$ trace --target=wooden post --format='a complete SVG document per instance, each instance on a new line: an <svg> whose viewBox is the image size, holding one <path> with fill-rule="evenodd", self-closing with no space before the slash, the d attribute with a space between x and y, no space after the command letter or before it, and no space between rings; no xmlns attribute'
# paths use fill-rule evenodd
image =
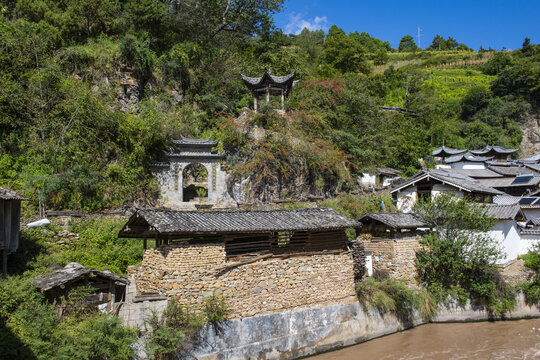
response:
<svg viewBox="0 0 540 360"><path fill-rule="evenodd" d="M269 103L270 101L270 90L267 86L266 93L266 103Z"/></svg>
<svg viewBox="0 0 540 360"><path fill-rule="evenodd" d="M146 234L143 239L143 255L145 250L146 252L147 246L147 239Z"/></svg>
<svg viewBox="0 0 540 360"><path fill-rule="evenodd" d="M284 91L285 90L281 89L281 103L283 112L285 110L284 105Z"/></svg>
<svg viewBox="0 0 540 360"><path fill-rule="evenodd" d="M258 110L258 93L256 92L253 93L254 97L254 111L257 112Z"/></svg>

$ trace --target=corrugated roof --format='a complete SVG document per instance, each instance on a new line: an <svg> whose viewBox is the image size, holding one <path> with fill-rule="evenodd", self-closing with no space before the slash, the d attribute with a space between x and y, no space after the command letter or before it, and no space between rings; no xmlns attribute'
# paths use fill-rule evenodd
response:
<svg viewBox="0 0 540 360"><path fill-rule="evenodd" d="M47 291L59 286L64 285L85 276L98 276L126 284L129 284L129 280L114 274L108 271L103 271L83 266L75 262L71 262L62 269L54 271L48 274L42 276L34 280L33 283L35 286L43 291Z"/></svg>
<svg viewBox="0 0 540 360"><path fill-rule="evenodd" d="M0 187L0 199L7 200L31 200L31 199L23 195L19 194L14 191Z"/></svg>
<svg viewBox="0 0 540 360"><path fill-rule="evenodd" d="M366 224L372 221L377 221L385 225L394 229L413 229L421 227L425 227L428 225L415 214L411 213L367 213L358 219L359 223Z"/></svg>
<svg viewBox="0 0 540 360"><path fill-rule="evenodd" d="M389 192L393 193L414 184L419 181L426 178L432 178L438 181L469 192L493 195L502 195L503 192L483 185L479 183L479 180L454 172L453 169L424 169L406 181L392 188Z"/></svg>
<svg viewBox="0 0 540 360"><path fill-rule="evenodd" d="M140 209L134 213L120 232L119 237L136 237L143 232L154 230L161 234L191 233L195 234L214 233L255 233L281 231L318 230L334 230L360 227L359 223L331 209L323 208L308 208L310 209L253 211L209 211L205 212L191 211L151 210ZM151 227L143 230L140 225L141 218Z"/></svg>
<svg viewBox="0 0 540 360"><path fill-rule="evenodd" d="M485 204L484 207L486 210L486 216L495 219L500 220L515 219L517 215L522 211L519 205L507 205L489 204Z"/></svg>

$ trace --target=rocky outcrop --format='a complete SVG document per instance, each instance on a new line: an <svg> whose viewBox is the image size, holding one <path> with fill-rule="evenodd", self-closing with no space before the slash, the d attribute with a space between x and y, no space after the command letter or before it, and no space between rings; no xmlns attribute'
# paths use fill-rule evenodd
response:
<svg viewBox="0 0 540 360"><path fill-rule="evenodd" d="M520 126L523 132L523 138L521 144L521 157L525 157L530 156L536 154L540 152L540 114L531 114L527 116L525 121Z"/></svg>

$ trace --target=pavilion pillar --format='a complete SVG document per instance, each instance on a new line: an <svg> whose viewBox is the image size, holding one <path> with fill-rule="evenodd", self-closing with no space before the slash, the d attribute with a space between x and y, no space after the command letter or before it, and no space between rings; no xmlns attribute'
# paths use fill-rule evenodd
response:
<svg viewBox="0 0 540 360"><path fill-rule="evenodd" d="M270 91L267 87L266 96L266 103L269 103L270 101Z"/></svg>
<svg viewBox="0 0 540 360"><path fill-rule="evenodd" d="M259 93L255 92L253 93L254 97L254 100L253 98L254 104L254 111L257 112L258 110L258 94Z"/></svg>
<svg viewBox="0 0 540 360"><path fill-rule="evenodd" d="M281 89L281 104L283 112L285 110L284 105L284 91L285 90Z"/></svg>

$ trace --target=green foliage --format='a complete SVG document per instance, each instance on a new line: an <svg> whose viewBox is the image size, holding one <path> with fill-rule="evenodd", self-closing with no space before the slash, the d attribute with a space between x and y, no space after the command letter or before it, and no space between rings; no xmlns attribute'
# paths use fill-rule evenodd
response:
<svg viewBox="0 0 540 360"><path fill-rule="evenodd" d="M86 313L76 312L65 318L59 319L53 307L45 302L43 295L32 286L29 280L18 277L10 277L6 279L0 279L0 358L57 359L131 359L134 354L133 349L129 345L137 339L134 329L123 327L119 318L97 313Z"/></svg>
<svg viewBox="0 0 540 360"><path fill-rule="evenodd" d="M160 318L154 313L147 323L151 330L145 344L148 355L152 358L159 359L175 359L175 355L189 348L192 344L197 342L198 335L203 326L208 322L215 324L225 320L228 310L226 302L224 298L213 293L205 299L203 312L195 311L194 309L182 305L171 299L166 309Z"/></svg>
<svg viewBox="0 0 540 360"><path fill-rule="evenodd" d="M365 308L375 308L380 311L386 313L395 313L402 322L410 321L416 310L425 319L429 319L434 315L436 308L436 304L430 294L423 290L414 290L409 287L404 282L394 279L376 280L370 277L363 280L356 285L356 291L359 300Z"/></svg>
<svg viewBox="0 0 540 360"><path fill-rule="evenodd" d="M492 59L491 59L481 66L481 71L488 75L496 75L507 68L513 64L513 61L509 54L505 52L496 52Z"/></svg>
<svg viewBox="0 0 540 360"><path fill-rule="evenodd" d="M502 254L495 241L486 232L490 230L494 223L493 219L486 217L482 206L471 202L464 198L458 199L447 193L436 197L432 202L419 203L414 209L430 227L437 230L424 236L420 243L425 247L417 252L416 263L419 274L419 279L429 291L433 293L438 302L446 300L447 296L457 293L462 301L470 296L474 300L483 302L491 311L501 314L512 309L515 302L513 289L502 281L496 266L496 261L502 258Z"/></svg>
<svg viewBox="0 0 540 360"><path fill-rule="evenodd" d="M533 247L527 254L523 256L525 266L526 266L532 269L536 272L533 281L524 283L517 286L524 292L526 297L529 302L536 303L540 302L540 243L537 242Z"/></svg>
<svg viewBox="0 0 540 360"><path fill-rule="evenodd" d="M410 35L406 35L401 38L398 48L399 52L415 52L418 48L418 47L414 41L413 37Z"/></svg>
<svg viewBox="0 0 540 360"><path fill-rule="evenodd" d="M323 207L327 207L332 208L341 213L351 218L356 219L369 212L390 212L395 211L395 207L389 195L366 195L358 196L351 194L341 194L334 199L323 200L319 205Z"/></svg>

